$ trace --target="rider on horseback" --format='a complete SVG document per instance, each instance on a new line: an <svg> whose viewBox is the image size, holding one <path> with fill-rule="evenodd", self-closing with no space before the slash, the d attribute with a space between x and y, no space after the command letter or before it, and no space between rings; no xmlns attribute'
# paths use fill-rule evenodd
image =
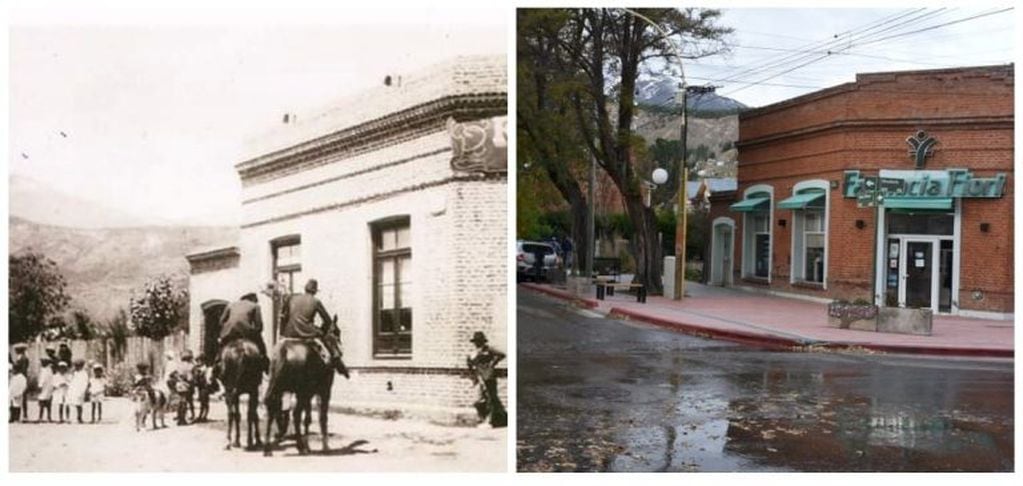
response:
<svg viewBox="0 0 1023 486"><path fill-rule="evenodd" d="M246 339L254 343L258 348L263 361L263 372L268 370L268 360L266 348L262 335L263 325L257 295L253 293L247 293L241 299L229 305L222 314L221 321L221 333L218 341L221 348L235 339Z"/></svg>
<svg viewBox="0 0 1023 486"><path fill-rule="evenodd" d="M281 320L284 324L282 336L286 338L316 339L321 341L330 354L330 363L338 373L348 378L350 374L341 359L340 344L337 339L330 331L332 321L321 301L314 296L318 290L318 282L314 279L310 279L305 286L305 294L297 294L290 296L283 306ZM315 318L318 314L323 322L321 329L314 326Z"/></svg>

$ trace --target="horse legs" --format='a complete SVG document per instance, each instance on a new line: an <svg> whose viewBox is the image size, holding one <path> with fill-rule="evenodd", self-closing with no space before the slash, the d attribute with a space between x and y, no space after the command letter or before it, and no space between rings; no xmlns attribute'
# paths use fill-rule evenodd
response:
<svg viewBox="0 0 1023 486"><path fill-rule="evenodd" d="M256 446L261 444L259 429L258 404L258 390L253 390L249 392L249 401L247 415L248 442L247 443L248 448L252 448L254 442Z"/></svg>
<svg viewBox="0 0 1023 486"><path fill-rule="evenodd" d="M233 423L232 409L231 402L231 393L227 392L224 396L225 401L225 405L227 412L227 442L225 446L225 450L230 450L232 446L231 435Z"/></svg>
<svg viewBox="0 0 1023 486"><path fill-rule="evenodd" d="M295 426L298 432L297 441L300 455L304 455L309 453L308 436L308 429L302 430L304 423L304 418L302 414L311 414L311 396L307 394L302 394L297 397L296 413L294 418L295 422Z"/></svg>
<svg viewBox="0 0 1023 486"><path fill-rule="evenodd" d="M326 395L320 395L318 401L320 430L322 442L322 450L325 452L329 451L328 419L329 401L328 397L330 392L328 390Z"/></svg>
<svg viewBox="0 0 1023 486"><path fill-rule="evenodd" d="M275 443L272 436L273 432L273 426L275 422L280 422L279 417L281 405L279 395L271 384L264 401L267 415L266 434L264 445L264 456L268 457L272 456L272 448Z"/></svg>

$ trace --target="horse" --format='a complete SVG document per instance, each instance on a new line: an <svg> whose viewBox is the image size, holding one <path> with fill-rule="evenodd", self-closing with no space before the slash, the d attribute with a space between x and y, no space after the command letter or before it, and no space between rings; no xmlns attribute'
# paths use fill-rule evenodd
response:
<svg viewBox="0 0 1023 486"><path fill-rule="evenodd" d="M225 449L230 450L232 446L240 448L240 425L241 421L240 398L242 394L248 394L247 427L247 448L262 445L259 429L258 404L259 398L259 387L262 382L263 359L257 345L248 339L239 338L232 341L223 348L220 355L221 370L220 380L224 388L224 395L228 418L227 443ZM232 443L232 430L235 436Z"/></svg>
<svg viewBox="0 0 1023 486"><path fill-rule="evenodd" d="M310 452L308 441L308 425L302 431L301 422L304 414L310 416L312 396L316 396L318 400L319 421L323 452L329 451L329 441L327 425L330 395L335 371L329 362L324 361L314 344L303 340L286 338L280 341L274 348L269 381L264 402L267 412L266 439L264 443L264 456L271 456L274 443L271 439L271 428L276 419L284 434L286 426L281 416L282 398L285 392L295 393L296 405L293 413L296 432L296 445L300 454L304 455ZM337 319L335 315L328 331L336 337L340 334L336 324Z"/></svg>
<svg viewBox="0 0 1023 486"><path fill-rule="evenodd" d="M152 420L153 430L157 430L157 419L159 418L161 427L166 428L164 413L168 403L167 398L163 391L156 389L150 390L143 386L138 386L133 388L131 395L131 399L134 404L134 409L136 432L145 427L145 422L148 415L152 414Z"/></svg>

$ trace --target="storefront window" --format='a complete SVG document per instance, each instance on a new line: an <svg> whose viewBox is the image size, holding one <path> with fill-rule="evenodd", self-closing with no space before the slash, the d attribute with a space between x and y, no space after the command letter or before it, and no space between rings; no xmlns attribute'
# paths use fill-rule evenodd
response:
<svg viewBox="0 0 1023 486"><path fill-rule="evenodd" d="M410 357L412 350L412 330L413 318L411 292L412 288L411 273L411 261L412 257L409 218L399 218L373 224L374 256L374 338L373 343L374 355L378 357Z"/></svg>
<svg viewBox="0 0 1023 486"><path fill-rule="evenodd" d="M919 212L915 213L890 210L886 212L886 227L889 234L947 235L952 235L954 231L954 213L937 213Z"/></svg>

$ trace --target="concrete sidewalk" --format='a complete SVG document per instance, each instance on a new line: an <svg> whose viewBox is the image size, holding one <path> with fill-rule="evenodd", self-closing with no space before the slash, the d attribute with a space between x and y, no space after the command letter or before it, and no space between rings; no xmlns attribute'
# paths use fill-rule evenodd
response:
<svg viewBox="0 0 1023 486"><path fill-rule="evenodd" d="M600 302L591 296L577 296L554 286L525 283L519 287L544 293L611 316L637 320L691 334L767 347L784 349L863 350L893 353L1008 358L1014 358L1013 322L965 318L956 316L938 316L934 318L931 336L906 335L839 329L828 326L826 305L817 303L760 294L741 290L713 287L687 282L686 286L688 297L682 302L650 295L646 304L637 303L631 294L616 294Z"/></svg>

